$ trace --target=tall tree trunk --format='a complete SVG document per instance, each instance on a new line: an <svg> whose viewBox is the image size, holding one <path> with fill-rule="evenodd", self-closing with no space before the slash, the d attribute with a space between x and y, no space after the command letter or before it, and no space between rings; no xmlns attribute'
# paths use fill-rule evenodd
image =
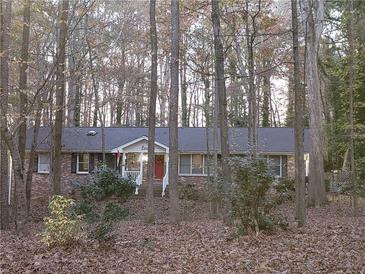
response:
<svg viewBox="0 0 365 274"><path fill-rule="evenodd" d="M320 84L318 62L319 40L322 32L324 12L324 4L323 0L314 1L312 0L303 0L303 6L307 27L306 39L307 43L306 58L306 82L308 89L308 104L310 116L309 122L310 128L310 156L309 179L308 202L309 206L319 206L326 202L326 194L324 180L323 146L322 110L321 105Z"/></svg>
<svg viewBox="0 0 365 274"><path fill-rule="evenodd" d="M51 176L53 188L53 194L57 195L61 194L61 179L62 165L61 167L62 159L61 160L62 154L61 155L62 146L62 132L64 113L65 84L65 75L66 47L67 35L68 27L67 23L68 19L69 0L63 0L62 3L61 13L59 19L59 39L57 45L57 51L56 60L57 64L56 75L56 112L54 125L53 140L53 145L52 162L52 172Z"/></svg>
<svg viewBox="0 0 365 274"><path fill-rule="evenodd" d="M184 46L184 50L180 51L182 60L181 65L180 63L181 69L180 75L181 81L181 107L182 111L181 115L182 119L182 127L188 127L189 125L189 117L187 105L187 83L186 72L187 68L186 57L186 43Z"/></svg>
<svg viewBox="0 0 365 274"><path fill-rule="evenodd" d="M3 131L7 125L7 117L9 85L9 35L11 15L11 0L0 0L0 50L1 54L0 58L0 130ZM1 161L0 170L0 207L1 205L0 212L1 215L0 220L0 229L2 230L9 229L10 225L9 202L8 204L9 192L9 179L10 173L9 175L8 150L4 137L0 133L0 163Z"/></svg>
<svg viewBox="0 0 365 274"><path fill-rule="evenodd" d="M80 100L81 100L80 96L81 74L80 70L77 67L77 62L80 58L78 53L80 40L80 31L78 28L73 31L73 34L70 39L70 49L68 59L68 64L70 73L68 85L67 106L67 125L73 127L71 126L80 127ZM77 0L73 4L72 10L76 10Z"/></svg>
<svg viewBox="0 0 365 274"><path fill-rule="evenodd" d="M295 215L298 222L298 226L301 227L305 224L306 213L305 192L305 175L304 152L304 121L305 91L301 83L300 74L300 58L299 53L298 30L297 0L291 0L292 16L293 44L294 76L293 74L295 99L295 123L294 121L295 131L295 182L296 204L296 208Z"/></svg>
<svg viewBox="0 0 365 274"><path fill-rule="evenodd" d="M270 110L271 90L271 72L269 69L263 76L263 80L262 87L263 93L262 114L262 126L265 127L269 127L271 126L270 119ZM267 70L270 66L270 62L264 59L264 63L263 68Z"/></svg>
<svg viewBox="0 0 365 274"><path fill-rule="evenodd" d="M121 78L118 82L118 92L117 105L116 124L119 126L123 125L122 124L122 116L123 100L122 95L123 97L123 91L125 84L126 79L125 62L125 51L123 47L122 54L122 73Z"/></svg>
<svg viewBox="0 0 365 274"><path fill-rule="evenodd" d="M23 16L23 25L22 44L20 65L19 74L19 104L20 124L18 132L18 146L20 155L22 162L22 166L25 166L24 160L25 156L26 136L27 118L26 120L27 104L27 74L29 49L30 29L30 15L31 1L29 0L24 1ZM29 215L30 209L31 192L30 190L31 186L30 182L26 181L26 188L27 210L27 215ZM29 159L31 165L32 159ZM34 157L34 152L32 156Z"/></svg>
<svg viewBox="0 0 365 274"><path fill-rule="evenodd" d="M154 208L154 198L153 189L154 177L155 155L155 136L156 112L157 86L157 41L156 18L156 0L150 0L150 30L151 52L151 84L149 104L148 131L148 153L147 176L146 206L146 222L150 223L154 222L155 217Z"/></svg>
<svg viewBox="0 0 365 274"><path fill-rule="evenodd" d="M20 155L22 162L23 167L24 165L25 150L26 140L26 133L27 121L26 117L27 107L27 74L29 49L30 29L30 14L31 0L25 0L23 10L23 24L22 43L20 64L19 73L19 103L20 125L18 131L18 144Z"/></svg>
<svg viewBox="0 0 365 274"><path fill-rule="evenodd" d="M211 16L213 24L214 43L215 63L215 79L217 94L219 113L219 121L221 145L222 166L223 176L224 207L223 220L225 224L231 224L231 208L229 198L231 190L231 174L228 161L229 157L228 130L227 113L226 89L224 75L224 58L223 45L221 40L220 27L220 10L219 6L220 2L219 0L211 0L212 13Z"/></svg>
<svg viewBox="0 0 365 274"><path fill-rule="evenodd" d="M105 163L106 156L105 155L105 116L103 115L102 114L100 105L99 100L99 90L94 68L91 44L89 38L87 37L86 39L89 56L88 62L92 80L92 89L94 96L94 103L95 101L94 110L93 123L93 127L97 127L97 121L99 117L99 119L101 127L101 146L103 163Z"/></svg>
<svg viewBox="0 0 365 274"><path fill-rule="evenodd" d="M16 230L23 230L25 224L27 220L26 207L26 199L24 175L23 171L24 171L21 160L17 142L16 138L11 134L6 125L0 129L0 133L5 141L10 152L12 159L14 175L14 199L12 204L13 206L13 213L15 222L15 226Z"/></svg>
<svg viewBox="0 0 365 274"><path fill-rule="evenodd" d="M179 9L179 0L171 0L171 63L170 67L171 79L170 97L169 106L169 174L169 190L170 212L170 219L171 223L176 224L179 219L179 200L177 187L178 173L178 111L179 89L179 34L180 30Z"/></svg>
<svg viewBox="0 0 365 274"><path fill-rule="evenodd" d="M254 78L254 55L253 46L255 35L250 33L249 24L249 16L246 16L246 34L247 52L248 74L248 92L249 114L249 127L248 125L249 141L250 153L253 158L256 158L257 150L256 144L257 142L257 102L255 85ZM248 0L246 0L246 12L249 13L249 5ZM253 18L252 26L255 26L255 22Z"/></svg>
<svg viewBox="0 0 365 274"><path fill-rule="evenodd" d="M26 203L27 215L28 216L30 215L31 203L31 191L32 187L33 171L34 160L36 156L37 158L36 152L38 136L41 119L41 113L42 107L41 109L42 104L37 104L37 107L35 121L33 129L33 136L29 157L28 167L26 177L25 187L27 204Z"/></svg>
<svg viewBox="0 0 365 274"><path fill-rule="evenodd" d="M350 162L351 180L352 188L353 208L355 217L359 216L359 210L357 190L357 181L355 161L354 128L354 82L355 84L354 75L355 66L354 55L354 38L353 36L354 22L353 0L349 0L349 9L348 14L349 12L350 21L348 25L348 31L349 53L350 58L349 62L349 108L350 130Z"/></svg>

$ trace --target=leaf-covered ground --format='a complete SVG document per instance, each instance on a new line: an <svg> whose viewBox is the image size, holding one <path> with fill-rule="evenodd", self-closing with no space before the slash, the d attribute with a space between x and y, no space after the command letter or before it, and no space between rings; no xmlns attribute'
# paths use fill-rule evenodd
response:
<svg viewBox="0 0 365 274"><path fill-rule="evenodd" d="M172 226L166 223L167 201L162 199L156 201L159 219L156 225L146 225L139 219L143 206L143 201L134 199L127 204L135 214L126 221L118 223L115 228L116 244L109 249L100 249L93 241L83 241L73 247L67 249L46 247L41 243L39 234L43 228L41 222L31 222L26 233L18 236L11 232L1 233L0 260L1 273L171 273L328 273L365 273L365 216L353 218L349 203L337 202L318 209L308 209L308 225L302 229L293 228L277 231L269 235L263 234L232 238L232 229L225 228L220 221L206 219L206 205L190 202L183 202L183 212L185 220L180 225ZM289 217L293 214L293 208L289 204L280 210Z"/></svg>

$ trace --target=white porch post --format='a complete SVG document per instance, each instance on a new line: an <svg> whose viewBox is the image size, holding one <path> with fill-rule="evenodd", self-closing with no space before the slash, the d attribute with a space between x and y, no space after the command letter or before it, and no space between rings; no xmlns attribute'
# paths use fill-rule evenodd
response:
<svg viewBox="0 0 365 274"><path fill-rule="evenodd" d="M165 154L165 162L166 170L165 175L168 175L169 167L169 154Z"/></svg>
<svg viewBox="0 0 365 274"><path fill-rule="evenodd" d="M143 152L140 152L140 173L142 179L143 173Z"/></svg>
<svg viewBox="0 0 365 274"><path fill-rule="evenodd" d="M136 178L136 186L135 195L139 195L138 194L139 189L142 184L143 168L143 152L140 152L140 157L139 155L140 163L140 168L138 176Z"/></svg>
<svg viewBox="0 0 365 274"><path fill-rule="evenodd" d="M165 195L165 191L167 186L169 182L168 180L169 174L169 155L170 154L166 153L164 159L165 157L165 165L166 169L165 174L163 178L162 197L163 196Z"/></svg>
<svg viewBox="0 0 365 274"><path fill-rule="evenodd" d="M122 168L122 176L125 176L125 172L126 168L125 166L126 158L126 154L127 153L123 152L122 157L122 166L121 164Z"/></svg>

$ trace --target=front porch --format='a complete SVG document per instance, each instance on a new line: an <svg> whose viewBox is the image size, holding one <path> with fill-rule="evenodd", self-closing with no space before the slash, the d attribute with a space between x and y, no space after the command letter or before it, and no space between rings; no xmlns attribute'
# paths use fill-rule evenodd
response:
<svg viewBox="0 0 365 274"><path fill-rule="evenodd" d="M116 169L121 173L123 177L129 177L135 180L136 184L136 189L135 194L138 195L140 189L147 178L147 168L148 156L147 152L148 148L148 138L144 136L124 145L114 149L113 152L116 156ZM164 196L168 183L168 147L155 141L155 162L154 173L155 185L161 184L161 195Z"/></svg>

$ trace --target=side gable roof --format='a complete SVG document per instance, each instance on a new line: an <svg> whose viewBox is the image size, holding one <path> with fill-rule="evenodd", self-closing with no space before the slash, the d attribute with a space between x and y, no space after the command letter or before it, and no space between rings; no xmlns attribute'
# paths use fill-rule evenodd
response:
<svg viewBox="0 0 365 274"><path fill-rule="evenodd" d="M97 127L67 127L63 129L62 142L62 151L67 152L101 152L101 128ZM258 128L258 151L265 153L294 153L294 128ZM214 130L210 128L183 128L179 128L179 152L203 152L207 151L207 133L209 137L208 141L210 151L214 150L213 140L218 140L216 147L219 149L220 145L219 131L216 138L214 138ZM126 127L109 127L104 129L105 135L105 149L108 153L113 149L128 143L132 142L137 139L148 135L148 128ZM248 128L229 128L229 139L230 149L232 153L242 153L248 150ZM38 140L38 150L48 150L50 146L50 127L41 127L39 131ZM169 143L169 128L156 128L156 142L168 147ZM309 153L308 130L305 130L304 143L304 151ZM27 149L31 147L32 133L32 129L28 129L27 140ZM94 136L87 136L88 131L94 131L98 134Z"/></svg>

